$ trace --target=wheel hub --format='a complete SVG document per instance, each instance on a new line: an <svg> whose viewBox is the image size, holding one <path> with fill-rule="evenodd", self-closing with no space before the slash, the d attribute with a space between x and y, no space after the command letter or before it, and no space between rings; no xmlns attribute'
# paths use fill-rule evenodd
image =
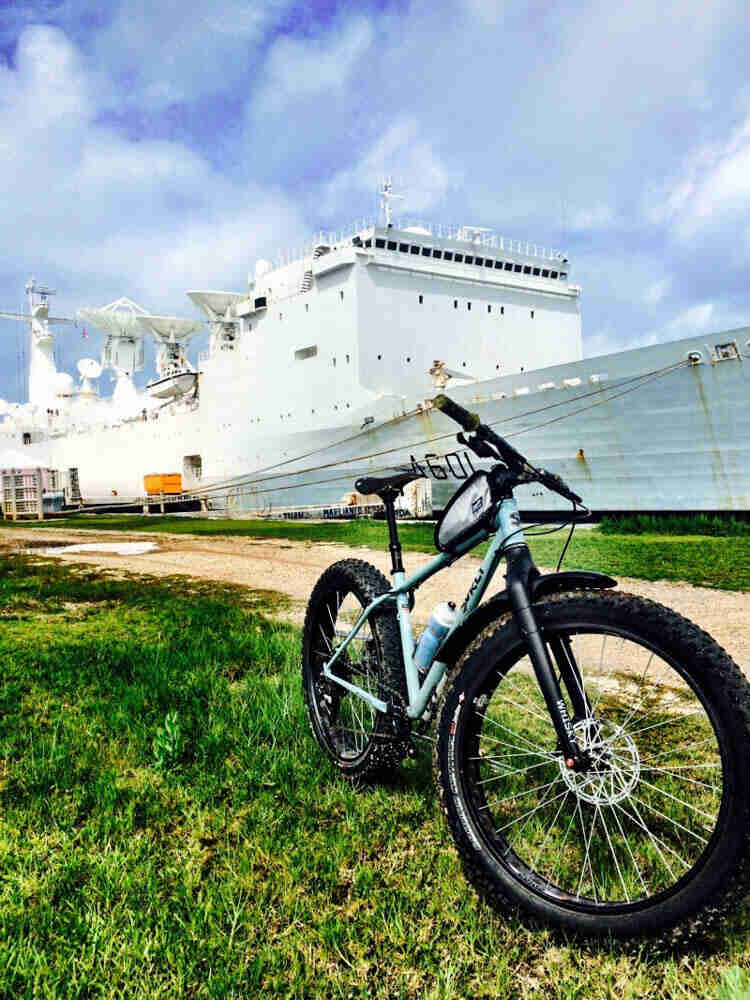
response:
<svg viewBox="0 0 750 1000"><path fill-rule="evenodd" d="M559 765L562 776L567 786L581 800L596 806L612 805L628 797L638 782L640 774L640 759L636 745L632 737L606 722L601 722L595 719L584 719L575 723L574 728L579 745L590 762L586 770L576 771L568 767L564 759L560 758Z"/></svg>

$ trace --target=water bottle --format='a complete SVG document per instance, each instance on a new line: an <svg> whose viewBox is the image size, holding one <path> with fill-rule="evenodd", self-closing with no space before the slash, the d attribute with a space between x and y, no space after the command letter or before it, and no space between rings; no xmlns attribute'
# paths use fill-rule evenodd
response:
<svg viewBox="0 0 750 1000"><path fill-rule="evenodd" d="M454 602L442 602L433 611L426 628L419 641L414 654L414 661L421 673L425 673L430 666L439 646L456 620L456 606Z"/></svg>

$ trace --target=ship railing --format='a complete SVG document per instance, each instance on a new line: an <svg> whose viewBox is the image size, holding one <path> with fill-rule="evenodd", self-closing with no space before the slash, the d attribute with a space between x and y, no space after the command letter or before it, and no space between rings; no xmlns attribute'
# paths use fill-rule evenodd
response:
<svg viewBox="0 0 750 1000"><path fill-rule="evenodd" d="M528 257L557 261L565 259L567 255L558 249L545 247L533 242L515 239L486 232L479 232L473 227L465 225L449 225L412 218L394 219L393 228L402 231L408 228L419 228L435 238L466 241L485 248ZM352 237L384 226L375 219L361 218L341 230L319 231L312 240L299 248L290 249L277 255L275 259L276 266L281 268L312 256L314 249L322 244L335 248L343 244L348 245Z"/></svg>

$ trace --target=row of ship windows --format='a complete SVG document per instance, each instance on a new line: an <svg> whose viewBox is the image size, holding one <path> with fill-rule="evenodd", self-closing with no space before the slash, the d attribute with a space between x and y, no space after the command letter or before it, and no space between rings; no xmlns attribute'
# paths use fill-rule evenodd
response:
<svg viewBox="0 0 750 1000"><path fill-rule="evenodd" d="M296 350L294 354L295 360L305 360L318 356L318 345L312 345L308 347ZM403 360L407 364L412 362L412 356L405 356ZM337 359L333 355L332 360L333 367L336 367ZM350 363L350 354L345 355L347 365ZM382 352L377 355L377 360L381 361L383 358ZM467 367L465 360L462 364L463 369ZM496 364L496 370L500 370L500 364ZM346 404L347 408L350 404Z"/></svg>
<svg viewBox="0 0 750 1000"><path fill-rule="evenodd" d="M337 411L351 408L351 404L348 402L345 404L334 404L333 409ZM292 412L285 413L280 413L280 419L282 420L292 418ZM249 423L261 423L261 417L256 417L254 418L250 418ZM310 412L312 415L316 415L316 411L313 407Z"/></svg>
<svg viewBox="0 0 750 1000"><path fill-rule="evenodd" d="M461 252L444 250L375 238L375 248L383 249L460 263L500 270L514 273L534 276L556 280L567 280L567 272L560 271L491 258L465 254ZM372 248L372 239L368 239L362 244L367 248Z"/></svg>
<svg viewBox="0 0 750 1000"><path fill-rule="evenodd" d="M453 303L454 310L459 308L459 300L454 298ZM424 295L419 293L418 300L420 305L424 303ZM466 303L467 307L467 311L471 311L472 307L472 302L468 299ZM491 304L487 304L487 313L491 314L493 310ZM502 317L504 314L504 307L502 304L499 308L499 313ZM530 318L534 320L535 314L535 310L530 310Z"/></svg>

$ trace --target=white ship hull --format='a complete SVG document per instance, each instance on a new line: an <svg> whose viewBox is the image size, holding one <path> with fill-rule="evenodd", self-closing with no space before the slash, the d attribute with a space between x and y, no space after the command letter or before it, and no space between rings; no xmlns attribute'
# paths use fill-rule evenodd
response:
<svg viewBox="0 0 750 1000"><path fill-rule="evenodd" d="M535 462L561 474L594 510L750 511L750 368L745 358L709 363L705 338L685 340L539 370L448 390L459 402L477 411ZM368 472L418 463L432 480L434 506L440 507L471 467L472 457L451 437L458 428L435 410L393 417L403 405L400 399L386 397L355 412L338 426L264 435L250 425L228 443L199 409L160 416L156 432L152 421L137 421L50 440L31 449L58 467L78 466L83 496L90 500L141 495L145 473L181 471L186 453L203 456L202 482L185 485L215 505L237 512L271 511L336 503L353 489L354 478ZM559 500L535 487L522 487L518 495L525 510L558 508ZM748 339L750 329L712 337L711 342ZM703 363L683 365L689 353L701 351ZM373 416L375 421L362 429L364 418Z"/></svg>

